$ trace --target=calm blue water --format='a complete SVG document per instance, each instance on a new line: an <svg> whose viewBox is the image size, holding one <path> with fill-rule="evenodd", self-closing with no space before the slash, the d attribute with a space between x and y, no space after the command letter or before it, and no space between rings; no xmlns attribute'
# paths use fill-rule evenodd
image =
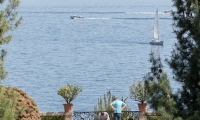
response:
<svg viewBox="0 0 200 120"><path fill-rule="evenodd" d="M5 66L9 74L7 78L4 82L5 85L15 86L27 92L29 96L33 98L36 102L40 111L63 111L62 105L65 101L61 96L57 95L57 91L62 85L71 84L77 84L83 88L83 92L79 94L74 101L74 111L92 111L97 102L99 97L104 95L110 90L112 94L119 97L129 97L129 86L135 81L141 79L146 73L150 71L149 54L151 50L160 54L163 60L170 56L174 42L176 41L175 36L172 32L172 22L170 14L165 14L164 10L171 10L172 2L156 1L158 2L147 2L147 5L142 2L137 2L133 5L122 5L118 4L112 6L102 5L91 6L87 5L79 6L22 6L19 12L23 17L23 21L19 28L13 32L13 41L4 47L7 49L8 53ZM159 13L159 23L160 35L165 41L164 46L153 46L148 43L153 37L153 23L155 12L158 7ZM132 110L138 110L136 102L128 98L126 102ZM74 14L85 16L84 20L73 20L69 17ZM164 62L165 70L171 78L171 71ZM176 89L176 83L171 79L172 88Z"/></svg>

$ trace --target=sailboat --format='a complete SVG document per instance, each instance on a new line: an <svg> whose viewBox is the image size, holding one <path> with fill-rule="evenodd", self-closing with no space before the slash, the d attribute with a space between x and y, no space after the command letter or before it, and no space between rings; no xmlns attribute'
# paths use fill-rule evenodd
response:
<svg viewBox="0 0 200 120"><path fill-rule="evenodd" d="M156 11L154 22L154 29L153 34L154 38L152 41L148 42L153 45L163 45L164 41L159 39L159 35L158 22L158 8Z"/></svg>

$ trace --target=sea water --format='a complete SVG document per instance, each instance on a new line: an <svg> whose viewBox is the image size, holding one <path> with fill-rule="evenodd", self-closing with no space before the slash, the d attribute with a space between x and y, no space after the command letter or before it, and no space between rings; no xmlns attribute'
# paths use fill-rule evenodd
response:
<svg viewBox="0 0 200 120"><path fill-rule="evenodd" d="M35 100L40 111L46 112L55 111L63 111L63 107L64 99L56 93L61 86L68 84L77 84L83 88L83 92L79 94L73 101L74 107L74 111L92 111L94 107L98 104L98 99L109 91L119 98L127 98L126 103L133 110L138 110L137 105L138 101L134 101L129 98L129 88L131 84L143 78L146 73L150 71L149 55L151 51L155 52L161 56L166 71L169 76L172 88L175 91L178 85L173 81L171 71L168 66L164 61L165 58L169 58L174 44L176 40L172 27L172 16L163 12L166 10L171 10L172 3L160 1L155 2L137 1L134 4L126 5L117 4L113 5L88 5L90 4L79 5L23 6L19 8L19 14L23 16L23 20L18 29L12 32L13 40L9 44L4 46L8 52L5 62L5 68L9 73L3 84L10 86L15 86L25 91L29 96ZM153 46L149 44L153 37L153 23L155 14L157 7L159 12L159 30L160 38L164 40L164 46ZM84 16L84 19L74 20L69 18L72 15L79 15Z"/></svg>

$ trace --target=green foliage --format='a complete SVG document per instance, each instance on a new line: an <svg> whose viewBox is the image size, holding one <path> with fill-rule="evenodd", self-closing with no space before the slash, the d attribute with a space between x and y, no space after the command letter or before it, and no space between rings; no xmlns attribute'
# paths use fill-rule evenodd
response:
<svg viewBox="0 0 200 120"><path fill-rule="evenodd" d="M130 87L129 89L130 93L130 97L132 100L141 102L143 104L149 97L148 91L145 89L144 82L143 80L139 80L137 83L133 83Z"/></svg>
<svg viewBox="0 0 200 120"><path fill-rule="evenodd" d="M179 82L182 88L177 92L175 99L177 103L178 112L177 114L181 116L182 116L182 118L186 119L194 115L196 111L198 111L200 107L200 103L198 101L200 98L200 86L199 84L200 76L200 23L199 19L200 19L199 9L200 1L198 0L173 0L174 4L174 7L176 7L176 11L174 11L172 15L173 17L173 24L174 32L176 35L177 41L174 46L172 52L171 59L167 61L169 65L172 69L174 74L174 79L178 82Z"/></svg>
<svg viewBox="0 0 200 120"><path fill-rule="evenodd" d="M20 22L22 19L22 17L18 17L18 15L16 9L19 5L19 0L11 0L5 1L7 0L4 0L0 1L0 2L2 6L4 6L5 5L6 7L0 7L5 9L1 9L0 12L0 43L1 47L4 44L9 43L11 41L12 37L9 33L10 31L15 29L20 23ZM5 49L1 49L0 52L0 83L7 75L7 71L5 71L4 66L4 57L5 57L7 52L6 51Z"/></svg>
<svg viewBox="0 0 200 120"><path fill-rule="evenodd" d="M148 116L147 114L147 120L163 120L163 117L162 116L154 115Z"/></svg>
<svg viewBox="0 0 200 120"><path fill-rule="evenodd" d="M5 69L4 66L4 59L6 55L7 51L4 49L2 49L2 45L3 45L10 42L12 38L12 37L9 33L10 31L15 29L19 24L22 19L22 17L18 17L17 12L16 10L19 5L19 0L0 0L1 5L3 5L0 8L0 49L1 47L0 52L0 120L12 120L17 119L18 115L24 110L22 109L17 110L12 106L16 106L17 102L17 98L18 99L15 92L13 91L12 90L11 94L7 94L6 89L5 90L1 84L1 81L5 79L8 73Z"/></svg>
<svg viewBox="0 0 200 120"><path fill-rule="evenodd" d="M129 113L130 112L122 112L121 116L122 120L139 120L137 119L136 119L134 115ZM111 120L112 120L112 119L111 118Z"/></svg>
<svg viewBox="0 0 200 120"><path fill-rule="evenodd" d="M18 99L16 92L10 87L3 87L1 84L0 86L0 102L1 100L0 107L0 120L11 120L18 119L18 115L24 112L24 107L22 106L18 107L18 108L17 110L15 106L17 105Z"/></svg>
<svg viewBox="0 0 200 120"><path fill-rule="evenodd" d="M200 111L195 111L194 115L188 117L187 120L200 120Z"/></svg>
<svg viewBox="0 0 200 120"><path fill-rule="evenodd" d="M114 99L114 95L112 95L110 91L108 92L106 93L108 94L104 94L103 100L102 97L98 98L98 103L95 107L94 105L94 111L100 112L101 111L105 111L109 114L110 120L114 119L113 118L113 111L111 107L110 106L110 102L111 104L114 100L113 97ZM127 104L126 108L123 109L123 111L131 111L131 110L128 106ZM119 99L125 103L128 97L126 98L121 97L123 98ZM127 120L127 116L128 117L130 116L124 115L124 119L123 117L122 120ZM123 115L123 112L122 113Z"/></svg>
<svg viewBox="0 0 200 120"><path fill-rule="evenodd" d="M100 98L98 98L98 102L97 106L94 106L94 111L108 111L109 113L109 111L113 112L112 108L110 107L110 103L114 102L113 101L114 94L113 96L110 91L108 92L106 93L108 94L104 94L103 100L100 96ZM130 111L131 110L128 106L127 104L127 107L123 110L126 111ZM123 101L125 103L127 99L128 98L123 98L122 96L121 101Z"/></svg>
<svg viewBox="0 0 200 120"><path fill-rule="evenodd" d="M2 88L4 87L0 86L0 102L1 100L0 107L0 120L9 120L9 119L11 120L15 118L15 113L16 113L15 109L14 112L10 112L12 111L12 106L16 101L16 97L14 95L16 94L13 94L13 98L14 98L13 102L8 99L10 98L5 97L5 91L6 93L5 89Z"/></svg>
<svg viewBox="0 0 200 120"><path fill-rule="evenodd" d="M163 70L161 60L159 56L156 57L154 53L152 51L150 54L150 62L152 63L151 70L144 78L145 80L145 87L150 95L151 96L149 100L148 98L148 103L149 103L151 108L156 111L156 113L160 114L163 116L163 120L169 120L174 119L177 112L176 105L176 101L175 103L174 98L170 97L173 96L169 82L169 80L166 74Z"/></svg>
<svg viewBox="0 0 200 120"><path fill-rule="evenodd" d="M112 107L111 109L110 104L113 100L113 98L111 97L113 97L110 91L108 92L106 93L108 94L104 94L103 100L100 96L100 98L98 98L98 105L94 107L94 111L112 111Z"/></svg>
<svg viewBox="0 0 200 120"><path fill-rule="evenodd" d="M1 80L5 79L5 78L7 75L8 74L6 70L5 72L4 65L4 58L6 54L6 51L2 49L0 52L0 83L1 81Z"/></svg>
<svg viewBox="0 0 200 120"><path fill-rule="evenodd" d="M63 97L67 103L71 103L76 97L81 91L82 93L82 88L75 84L68 84L65 86L63 86L59 89L57 94Z"/></svg>

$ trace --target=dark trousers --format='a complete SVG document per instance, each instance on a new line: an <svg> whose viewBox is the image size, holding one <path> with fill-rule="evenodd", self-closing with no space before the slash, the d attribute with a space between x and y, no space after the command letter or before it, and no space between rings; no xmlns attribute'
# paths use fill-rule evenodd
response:
<svg viewBox="0 0 200 120"><path fill-rule="evenodd" d="M121 113L114 113L114 115L113 120L121 120Z"/></svg>

